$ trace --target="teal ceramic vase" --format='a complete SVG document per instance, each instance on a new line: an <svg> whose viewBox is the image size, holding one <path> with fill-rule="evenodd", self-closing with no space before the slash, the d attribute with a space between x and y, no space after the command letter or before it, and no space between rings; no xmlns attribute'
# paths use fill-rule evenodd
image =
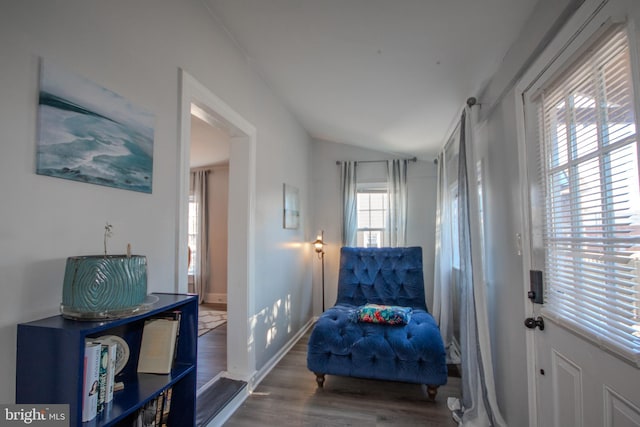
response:
<svg viewBox="0 0 640 427"><path fill-rule="evenodd" d="M147 261L145 256L133 255L96 255L94 256L79 256L67 258L63 287L63 294L61 308L62 314L72 318L84 318L88 320L117 317L134 312L143 304L147 295Z"/></svg>

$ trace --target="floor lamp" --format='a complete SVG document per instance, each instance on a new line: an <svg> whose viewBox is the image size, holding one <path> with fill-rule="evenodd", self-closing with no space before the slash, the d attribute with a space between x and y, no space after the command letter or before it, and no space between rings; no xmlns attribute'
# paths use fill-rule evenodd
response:
<svg viewBox="0 0 640 427"><path fill-rule="evenodd" d="M319 259L321 259L322 277L322 312L326 311L325 310L325 290L324 267L324 255L325 253L323 247L325 245L323 237L324 233L322 229L319 235L318 234L316 239L313 243L314 247Z"/></svg>

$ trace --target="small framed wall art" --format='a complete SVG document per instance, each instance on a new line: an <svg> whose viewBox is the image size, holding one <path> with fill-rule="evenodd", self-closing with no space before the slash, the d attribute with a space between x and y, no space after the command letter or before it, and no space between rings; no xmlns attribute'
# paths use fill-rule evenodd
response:
<svg viewBox="0 0 640 427"><path fill-rule="evenodd" d="M299 226L300 217L299 196L299 189L285 183L283 186L283 228L288 229L297 229Z"/></svg>

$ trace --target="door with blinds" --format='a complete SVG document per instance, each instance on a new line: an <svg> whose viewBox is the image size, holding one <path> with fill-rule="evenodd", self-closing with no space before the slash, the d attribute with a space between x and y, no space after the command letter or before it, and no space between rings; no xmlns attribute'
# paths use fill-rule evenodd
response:
<svg viewBox="0 0 640 427"><path fill-rule="evenodd" d="M529 255L533 281L543 278L543 297L540 305L533 303L533 316L525 322L534 332L537 424L542 427L597 426L640 426L640 200L638 164L639 155L637 127L639 90L636 35L627 13L624 23L613 24L609 18L601 18L602 25L592 25L593 34L574 38L581 46L568 46L523 94L525 121L525 143L530 205Z"/></svg>

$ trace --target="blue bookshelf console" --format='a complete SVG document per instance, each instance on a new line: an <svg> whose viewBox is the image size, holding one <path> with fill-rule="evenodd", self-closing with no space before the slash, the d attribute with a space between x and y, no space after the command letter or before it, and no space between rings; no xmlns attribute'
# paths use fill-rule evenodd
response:
<svg viewBox="0 0 640 427"><path fill-rule="evenodd" d="M80 321L65 319L60 315L17 325L16 404L70 404L70 425L98 427L130 424L139 409L168 388L172 388L168 426L194 426L196 406L196 375L198 308L197 296L176 294L156 294L158 300L147 312L131 317L107 321ZM114 398L94 420L82 424L82 394L85 339L116 334L125 340L130 350L130 356L122 371L116 377L116 381L124 382L124 389L114 393ZM163 312L181 311L181 317L175 362L171 373L166 375L136 373L144 321Z"/></svg>

